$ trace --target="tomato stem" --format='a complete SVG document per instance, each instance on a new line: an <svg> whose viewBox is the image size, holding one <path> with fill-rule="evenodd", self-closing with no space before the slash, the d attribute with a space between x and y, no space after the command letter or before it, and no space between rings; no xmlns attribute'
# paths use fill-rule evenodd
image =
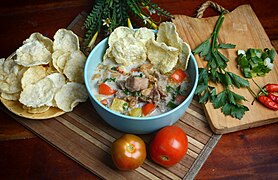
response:
<svg viewBox="0 0 278 180"><path fill-rule="evenodd" d="M163 161L169 161L169 157L164 155L162 155L161 158Z"/></svg>
<svg viewBox="0 0 278 180"><path fill-rule="evenodd" d="M134 152L134 146L130 144L127 145L127 150L130 152Z"/></svg>

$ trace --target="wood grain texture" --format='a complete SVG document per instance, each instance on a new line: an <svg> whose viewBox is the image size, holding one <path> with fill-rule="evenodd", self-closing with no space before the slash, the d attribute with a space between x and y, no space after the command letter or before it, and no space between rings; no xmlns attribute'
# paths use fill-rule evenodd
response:
<svg viewBox="0 0 278 180"><path fill-rule="evenodd" d="M1 179L101 179L91 174L91 172L76 163L43 140L39 138L30 138L26 139L21 139L6 141L0 141L1 150L0 159L0 166L1 170L0 173Z"/></svg>
<svg viewBox="0 0 278 180"><path fill-rule="evenodd" d="M0 108L0 173L1 179L97 179L95 175L72 160L37 136L22 126L4 111ZM233 133L223 135L195 178L197 179L277 179L278 157L277 151L278 145L276 140L278 137L278 123ZM0 38L2 43L0 44L1 50L1 57L7 57L32 33L36 31L41 32L45 35L52 36L58 28L67 26L81 11L90 9L94 2L90 0L72 1L75 6L68 7L69 3L64 0L2 0L0 8L0 21L7 28L1 28ZM278 36L278 23L277 2L272 0L237 0L231 1L213 0L231 11L243 4L250 4L255 12L272 42L277 44ZM193 17L197 9L205 0L152 0L163 8L168 10L173 14L182 14ZM207 9L205 13L205 17L219 15L212 9ZM24 12L25 6L31 6L35 7L32 12ZM57 10L49 8L53 1L60 2L55 7ZM188 110L188 113L201 117L200 115ZM21 13L16 13L16 9L20 9ZM197 146L201 148L203 145L198 143ZM192 157L186 160L191 161ZM202 110L195 110L199 112Z"/></svg>
<svg viewBox="0 0 278 180"><path fill-rule="evenodd" d="M277 152L278 145L278 130L278 123L270 125L232 133L228 135L222 135L221 139L215 147L204 165L195 178L198 179L210 179L210 177L215 177L213 179L278 179L278 150ZM267 149L268 152L262 151ZM215 159L219 159L216 163Z"/></svg>
<svg viewBox="0 0 278 180"><path fill-rule="evenodd" d="M0 109L0 120L1 124L0 129L0 141L14 140L21 139L27 139L36 137L34 134L29 131L28 131L17 122L15 121L10 121L10 116L2 111L1 107Z"/></svg>
<svg viewBox="0 0 278 180"><path fill-rule="evenodd" d="M239 49L247 50L249 48L260 48L262 49L267 48L271 49L273 47L269 39L252 8L248 5L242 5L231 12L225 15L225 19L219 33L219 43L231 43L236 45L235 49L220 50L230 61L228 63L227 70L236 74L242 76L240 71L237 67L236 56L237 58L236 51ZM278 111L269 110L256 101L252 106L253 97L246 87L240 89L234 88L233 91L248 99L242 103L249 108L249 109L241 120L236 119L229 116L225 116L221 111L221 109L215 109L211 103L204 104L204 107L209 123L213 131L218 134L223 134L268 124L278 122ZM216 21L218 17L212 17L199 19L181 15L176 15L174 21L177 27L178 32L183 39L188 42L192 49L194 49L205 40L209 37L213 30ZM268 83L278 83L278 58L276 53L274 61L274 69L264 77L258 77L253 79L262 87ZM196 59L199 67L206 67L206 62L196 55ZM251 89L257 93L259 92L258 87L249 79ZM222 90L222 85L216 85L217 93Z"/></svg>
<svg viewBox="0 0 278 180"><path fill-rule="evenodd" d="M31 120L17 116L8 112L14 119L43 139L58 149L90 171L102 178L107 179L115 178L118 179L157 179L161 178L166 179L181 179L186 175L193 177L196 175L211 151L221 137L215 135L210 131L208 123L193 116L194 121L191 120L187 121L192 115L185 113L181 120L175 124L183 129L187 134L189 142L189 149L186 156L177 165L167 169L159 166L151 161L148 157L142 166L134 171L128 172L123 172L116 169L110 157L110 151L112 142L116 139L120 137L123 133L116 130L104 122L95 111L90 102L86 102L77 106L74 111L52 119L37 121ZM154 134L147 135L139 135L146 143L148 145ZM193 105L188 108L192 110ZM2 110L5 107L1 106ZM197 102L192 103L196 104Z"/></svg>
<svg viewBox="0 0 278 180"><path fill-rule="evenodd" d="M189 148L186 156L176 165L167 169L160 166L151 161L148 157L142 166L133 171L125 172L117 170L113 164L110 155L111 144L123 134L123 133L116 130L103 121L92 106L89 101L78 105L73 112L67 113L63 115L46 120L36 121L17 116L14 114L10 114L13 118L43 139L92 172L102 178L107 179L181 179L186 176L194 178L217 142L221 136L217 136L211 131L202 111L202 107L194 99L192 104L189 108L189 113L185 113L175 125L180 127L187 133L189 144ZM84 37L84 31L81 26L86 16L83 14L79 14L68 27L78 34L81 38ZM154 134L142 135L141 136L148 146Z"/></svg>

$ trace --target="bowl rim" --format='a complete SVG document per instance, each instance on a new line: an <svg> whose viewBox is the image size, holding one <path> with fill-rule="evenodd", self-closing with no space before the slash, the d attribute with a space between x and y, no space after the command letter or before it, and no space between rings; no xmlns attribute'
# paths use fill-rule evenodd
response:
<svg viewBox="0 0 278 180"><path fill-rule="evenodd" d="M114 111L105 106L98 101L95 96L91 90L89 85L91 78L88 79L87 76L87 70L89 67L89 61L93 60L93 54L102 46L106 46L108 43L108 38L110 37L106 37L97 44L90 53L86 60L86 62L84 68L84 72L83 74L84 78L85 86L90 97L101 107L110 113L121 118L133 120L138 121L148 121L154 119L159 119L175 112L184 106L184 105L191 99L189 98L194 96L194 93L198 83L198 65L196 60L194 56L190 50L190 55L189 59L193 60L193 62L196 74L195 73L196 79L192 87L192 89L186 98L183 102L173 109L164 113L157 115L153 116L139 117L135 117L122 114ZM99 64L98 62L97 66Z"/></svg>

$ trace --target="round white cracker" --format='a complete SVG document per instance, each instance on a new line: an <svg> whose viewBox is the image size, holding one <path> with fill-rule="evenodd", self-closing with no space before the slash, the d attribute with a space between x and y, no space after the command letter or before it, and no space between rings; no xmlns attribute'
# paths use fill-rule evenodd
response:
<svg viewBox="0 0 278 180"><path fill-rule="evenodd" d="M72 111L75 106L80 102L84 102L87 100L88 96L85 86L83 84L72 82L68 82L68 83L64 85L61 89L58 90L54 98L58 108L66 112L68 112Z"/></svg>
<svg viewBox="0 0 278 180"><path fill-rule="evenodd" d="M182 41L178 34L176 30L176 27L174 23L170 22L164 22L160 24L159 27L157 35L157 41L159 42L163 42L169 46L175 47L176 48L180 50L181 50L182 46Z"/></svg>
<svg viewBox="0 0 278 180"><path fill-rule="evenodd" d="M74 82L82 83L84 82L83 73L86 60L86 56L79 50L80 51L75 51L70 54L70 56L65 65L63 72L65 75L69 80L69 81Z"/></svg>
<svg viewBox="0 0 278 180"><path fill-rule="evenodd" d="M47 78L45 78L35 82L37 83L27 85L23 90L20 95L19 102L29 107L40 107L42 106L51 104L56 90L55 87L55 86L51 79Z"/></svg>
<svg viewBox="0 0 278 180"><path fill-rule="evenodd" d="M134 31L134 30L124 26L121 26L117 28L110 34L108 41L108 45L111 46L116 42L120 40L119 39L131 36L132 37L133 37L135 32Z"/></svg>
<svg viewBox="0 0 278 180"><path fill-rule="evenodd" d="M27 42L20 47L20 48L16 50L16 54L17 56L15 60L16 63L27 67L38 65L48 64L50 62L51 58L51 53L43 44L38 41L29 41L31 42Z"/></svg>
<svg viewBox="0 0 278 180"><path fill-rule="evenodd" d="M21 84L22 88L26 87L28 84L32 84L37 82L38 81L42 79L47 75L46 70L43 66L39 65L40 66L33 66L29 68L23 73L23 77L21 79Z"/></svg>
<svg viewBox="0 0 278 180"><path fill-rule="evenodd" d="M183 42L182 43L182 48L181 52L179 56L179 60L177 66L179 66L179 68L186 69L187 69L189 59L191 50L190 46L187 43Z"/></svg>
<svg viewBox="0 0 278 180"><path fill-rule="evenodd" d="M154 40L150 41L149 41L147 45L147 50L148 58L153 65L162 73L164 74L171 71L176 65L178 61L179 56L179 52L177 48L169 46L168 46L164 43L160 43Z"/></svg>
<svg viewBox="0 0 278 180"><path fill-rule="evenodd" d="M55 33L54 37L53 48L54 51L59 50L66 52L68 51L70 52L75 51L80 49L79 44L79 39L77 35L70 30L64 29L60 29Z"/></svg>
<svg viewBox="0 0 278 180"><path fill-rule="evenodd" d="M20 78L21 80L21 73L24 69L20 66L15 63L13 59L1 59L0 64L0 92L11 94L20 92L22 90L21 85Z"/></svg>
<svg viewBox="0 0 278 180"><path fill-rule="evenodd" d="M42 44L51 52L53 52L53 41L49 38L44 36L40 33L38 32L34 32L36 33L32 33L29 38L24 41L23 44L25 44L29 42L35 41L39 41Z"/></svg>
<svg viewBox="0 0 278 180"><path fill-rule="evenodd" d="M63 73L64 68L67 61L70 57L70 52L64 52L60 50L56 50L52 55L52 63L54 67L58 72Z"/></svg>
<svg viewBox="0 0 278 180"><path fill-rule="evenodd" d="M127 66L136 63L140 63L146 60L146 52L147 50L143 42L139 41L135 38L130 36L124 38L120 38L117 42L116 41L113 45L111 53L115 59L116 62L125 66Z"/></svg>
<svg viewBox="0 0 278 180"><path fill-rule="evenodd" d="M54 87L58 89L61 88L65 83L66 85L66 80L64 75L60 73L55 73L51 74L45 77L48 78L54 83Z"/></svg>
<svg viewBox="0 0 278 180"><path fill-rule="evenodd" d="M136 32L135 30L134 37L137 39L141 41L145 44L147 43L147 41L154 39L155 39L155 35L153 31L152 30L145 27L141 27L143 28L139 28Z"/></svg>

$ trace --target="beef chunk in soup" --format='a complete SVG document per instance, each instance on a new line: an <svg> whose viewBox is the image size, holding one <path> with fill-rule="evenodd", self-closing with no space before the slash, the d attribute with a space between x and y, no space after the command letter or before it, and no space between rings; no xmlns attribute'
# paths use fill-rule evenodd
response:
<svg viewBox="0 0 278 180"><path fill-rule="evenodd" d="M148 88L149 82L148 78L144 78L131 76L127 78L125 85L126 88L131 92L139 91L144 89Z"/></svg>
<svg viewBox="0 0 278 180"><path fill-rule="evenodd" d="M156 77L157 81L157 83L159 90L166 91L166 87L168 82L168 76L160 74L157 70L156 72L155 70L154 75Z"/></svg>

